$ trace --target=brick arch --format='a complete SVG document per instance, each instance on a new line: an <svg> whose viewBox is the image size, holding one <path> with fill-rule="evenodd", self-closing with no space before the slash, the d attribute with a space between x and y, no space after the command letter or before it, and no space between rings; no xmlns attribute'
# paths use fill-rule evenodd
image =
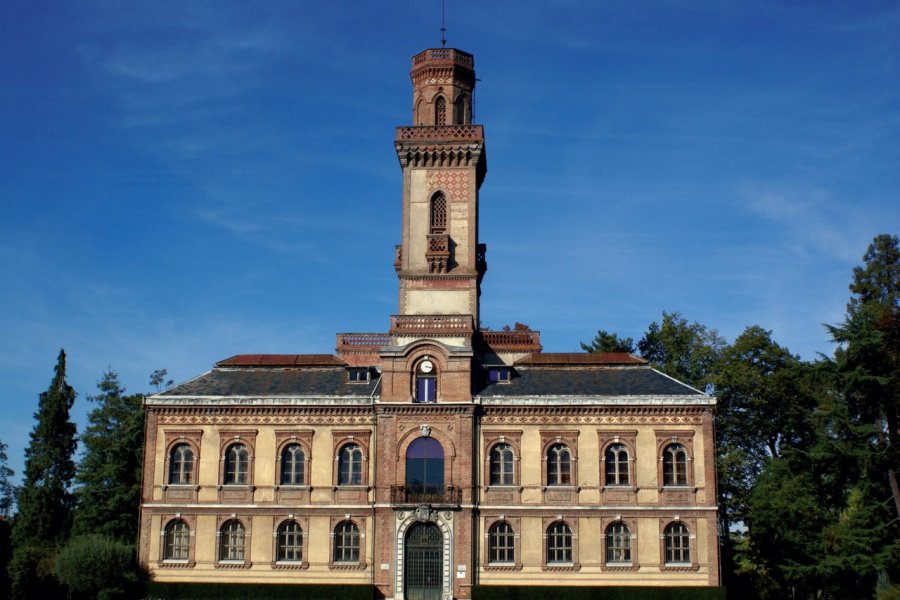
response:
<svg viewBox="0 0 900 600"><path fill-rule="evenodd" d="M418 364L422 360L427 356L435 363L437 373L445 369L449 358L449 353L440 342L426 338L415 343L406 349L405 356L406 361L405 368L411 372Z"/></svg>

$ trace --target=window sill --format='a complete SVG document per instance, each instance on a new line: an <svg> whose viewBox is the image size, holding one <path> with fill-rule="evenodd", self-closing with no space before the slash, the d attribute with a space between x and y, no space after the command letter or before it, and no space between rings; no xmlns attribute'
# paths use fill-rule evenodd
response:
<svg viewBox="0 0 900 600"><path fill-rule="evenodd" d="M496 563L489 563L482 568L486 571L497 572L502 572L521 571L523 568L523 564L519 563Z"/></svg>
<svg viewBox="0 0 900 600"><path fill-rule="evenodd" d="M333 563L330 563L328 568L331 570L350 571L361 571L366 569L367 565L364 563L348 563L337 562Z"/></svg>
<svg viewBox="0 0 900 600"><path fill-rule="evenodd" d="M580 571L580 564L574 563L549 563L542 566L542 571L553 572L575 572Z"/></svg>
<svg viewBox="0 0 900 600"><path fill-rule="evenodd" d="M272 569L281 570L303 570L308 569L310 563L300 560L302 561L277 561L271 565Z"/></svg>
<svg viewBox="0 0 900 600"><path fill-rule="evenodd" d="M194 562L189 559L165 559L158 562L158 567L165 568L192 568L195 566L195 562Z"/></svg>
<svg viewBox="0 0 900 600"><path fill-rule="evenodd" d="M219 569L248 569L252 566L252 562L241 560L221 560L216 563L215 567Z"/></svg>
<svg viewBox="0 0 900 600"><path fill-rule="evenodd" d="M694 572L699 570L699 565L696 565L688 563L666 563L660 566L660 571L675 572Z"/></svg>
<svg viewBox="0 0 900 600"><path fill-rule="evenodd" d="M627 562L623 562L621 563L608 563L600 566L603 572L630 572L637 571L641 568L639 564Z"/></svg>

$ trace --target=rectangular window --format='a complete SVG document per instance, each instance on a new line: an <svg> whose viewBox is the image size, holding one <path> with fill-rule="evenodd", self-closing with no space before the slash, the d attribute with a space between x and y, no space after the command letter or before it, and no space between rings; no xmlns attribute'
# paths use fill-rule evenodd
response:
<svg viewBox="0 0 900 600"><path fill-rule="evenodd" d="M504 367L491 367L488 371L488 377L490 382L507 383L511 380L511 369Z"/></svg>
<svg viewBox="0 0 900 600"><path fill-rule="evenodd" d="M365 368L353 368L349 370L348 375L349 381L352 383L365 383L369 381L369 369Z"/></svg>

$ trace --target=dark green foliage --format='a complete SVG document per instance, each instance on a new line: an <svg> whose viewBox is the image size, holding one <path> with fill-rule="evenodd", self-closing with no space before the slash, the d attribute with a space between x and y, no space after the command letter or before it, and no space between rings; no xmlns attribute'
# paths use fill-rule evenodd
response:
<svg viewBox="0 0 900 600"><path fill-rule="evenodd" d="M588 344L580 343L582 350L589 352L622 352L635 353L635 348L634 343L632 338L621 338L615 333L608 332L605 330L599 330L593 340Z"/></svg>
<svg viewBox="0 0 900 600"><path fill-rule="evenodd" d="M104 598L110 600L128 597L127 591L134 592L134 585L137 580L134 547L122 543L102 535L75 536L60 551L56 558L54 572L58 580L70 590L72 598L82 599Z"/></svg>
<svg viewBox="0 0 900 600"><path fill-rule="evenodd" d="M9 479L14 476L14 472L7 464L8 457L6 453L7 445L0 439L0 517L10 517L14 503L16 489Z"/></svg>
<svg viewBox="0 0 900 600"><path fill-rule="evenodd" d="M719 336L717 331L695 322L690 323L678 313L663 313L662 324L652 323L638 345L641 356L651 362L655 368L702 391L711 391L711 380L717 363L726 345L725 340Z"/></svg>
<svg viewBox="0 0 900 600"><path fill-rule="evenodd" d="M47 391L40 395L38 412L34 415L37 422L30 436L31 441L25 452L25 475L23 484L17 495L18 512L13 527L13 541L15 546L48 544L53 545L66 539L69 531L74 498L68 489L75 474L74 454L76 447L76 429L69 416L76 394L72 387L66 383L66 353L60 350L54 377Z"/></svg>
<svg viewBox="0 0 900 600"><path fill-rule="evenodd" d="M108 370L98 384L100 394L88 398L98 406L89 413L87 428L81 437L84 451L76 473L78 507L75 512L75 533L99 533L126 543L134 543L137 538L137 516L139 508L143 446L143 422L144 414L141 395L126 395L115 372Z"/></svg>
<svg viewBox="0 0 900 600"><path fill-rule="evenodd" d="M53 575L55 552L52 548L46 545L24 545L15 547L8 569L11 587L10 600L29 600L49 598L64 598L66 594Z"/></svg>
<svg viewBox="0 0 900 600"><path fill-rule="evenodd" d="M562 586L536 586L532 587L516 586L490 586L482 585L472 587L472 600L545 600L549 598L557 598L567 600L725 600L726 596L724 588L681 587L590 587Z"/></svg>
<svg viewBox="0 0 900 600"><path fill-rule="evenodd" d="M11 529L10 522L5 519L0 519L0 598L8 598L10 589L8 570L8 566L11 559L12 550L11 539Z"/></svg>
<svg viewBox="0 0 900 600"><path fill-rule="evenodd" d="M217 584L183 583L161 583L151 582L146 585L144 599L149 600L191 600L195 599L212 600L370 600L374 597L374 588L369 585L301 585L279 584Z"/></svg>

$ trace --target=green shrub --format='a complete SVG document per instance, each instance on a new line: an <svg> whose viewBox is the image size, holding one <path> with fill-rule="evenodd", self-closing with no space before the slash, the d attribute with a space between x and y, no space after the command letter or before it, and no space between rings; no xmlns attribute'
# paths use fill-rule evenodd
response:
<svg viewBox="0 0 900 600"><path fill-rule="evenodd" d="M63 548L56 557L55 574L60 583L68 587L75 598L101 598L105 600L113 600L126 597L127 592L137 580L137 574L134 557L135 551L133 547L101 535L93 534L72 538Z"/></svg>

